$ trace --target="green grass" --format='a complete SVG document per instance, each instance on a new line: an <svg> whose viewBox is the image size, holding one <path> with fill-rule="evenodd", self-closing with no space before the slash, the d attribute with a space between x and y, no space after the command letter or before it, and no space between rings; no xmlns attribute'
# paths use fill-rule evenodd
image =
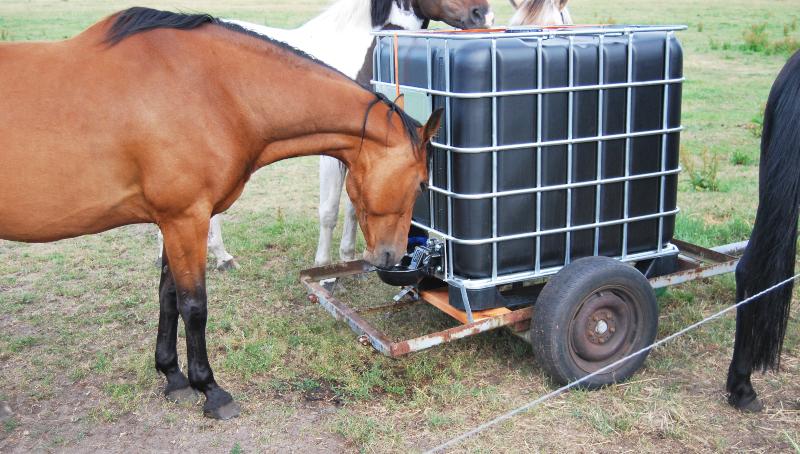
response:
<svg viewBox="0 0 800 454"><path fill-rule="evenodd" d="M158 312L154 227L131 226L94 236L41 245L0 242L0 370L3 399L17 399L28 408L70 408L71 414L60 423L21 415L4 422L0 452L25 428L40 438L39 450L86 448L84 435L115 429L122 422L153 437L145 428L162 426L215 440L219 450L260 452L284 444L338 440L332 451L405 452L427 448L554 388L532 359L530 346L507 333L490 333L392 361L356 344L352 331L306 300L297 272L311 264L316 243L316 159L297 159L275 164L256 173L241 199L226 213L225 242L243 266L231 274L209 273L209 354L218 380L243 404L244 414L232 426L203 420L198 407L185 409L162 402L163 379L152 368ZM682 149L684 160L695 167L680 175L676 236L706 246L747 239L755 214L760 130L767 93L791 45L798 37L796 0L642 2L631 0L572 0L571 13L579 22L684 23L690 28L677 34L685 50ZM749 417L728 410L721 392L730 349L734 318L727 317L652 353L642 370L630 383L595 392L571 392L458 447L469 452L593 450L665 451L750 449L787 451L800 437L798 415L788 412ZM135 4L199 10L276 26L298 26L320 8L324 0L190 1L5 0L0 5L0 40L59 39L73 35L114 10ZM733 301L733 281L727 276L676 287L661 297L660 336L668 335ZM753 377L773 408L789 407L798 394L800 328L796 314L790 323L782 374ZM433 309L419 307L374 322L399 338L451 327L453 322ZM336 296L361 305L388 301L394 291L371 279L346 282ZM511 15L508 1L494 1L501 23ZM180 338L179 355L185 363L184 337ZM239 427L248 439L231 437Z"/></svg>
<svg viewBox="0 0 800 454"><path fill-rule="evenodd" d="M4 421L3 422L3 427L6 432L10 432L16 429L19 425L19 423L13 418L9 418Z"/></svg>

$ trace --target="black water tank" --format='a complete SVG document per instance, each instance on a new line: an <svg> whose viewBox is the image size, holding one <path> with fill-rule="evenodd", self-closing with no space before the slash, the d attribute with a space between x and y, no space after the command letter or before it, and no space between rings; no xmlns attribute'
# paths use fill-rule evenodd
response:
<svg viewBox="0 0 800 454"><path fill-rule="evenodd" d="M625 181L621 181L542 191L539 202L535 192L497 197L496 215L497 237L572 227L568 245L566 232L543 234L538 250L536 237L499 241L497 248L497 276L529 272L537 270L563 266L571 260L596 254L614 257L660 250L673 238L676 206L681 94L682 48L670 31L648 31L647 27L627 33L622 28L569 36L517 37L503 32L469 39L446 39L446 33L427 37L398 37L398 72L400 85L427 88L430 68L430 89L462 94L570 87L570 69L573 87L628 83L628 58L631 62L630 109L627 86L603 89L600 107L600 89L572 90L572 144L570 173L569 145L562 144L497 151L496 191L543 188L574 182L623 177L628 172L628 219L654 215L650 218L627 222L627 248L623 252L623 223L599 227L596 233L595 221L624 221ZM496 146L569 140L570 93L560 92L496 96ZM414 209L414 221L461 240L493 239L493 199L469 200L452 197L452 225L448 229L448 195L422 193ZM462 153L433 147L433 186L460 194L493 193L493 152ZM493 147L493 97L470 99L449 96L450 106L437 142L460 148ZM452 275L462 279L484 279L493 277L493 252L491 244L469 245L447 242L452 254ZM376 80L394 83L393 37L382 37L375 49ZM432 108L445 107L447 95L432 95ZM493 86L493 41L496 54L496 73ZM662 172L662 158L665 173L645 178L635 176ZM614 138L626 134L629 120L632 138ZM664 197L662 209L660 199L662 180ZM664 218L659 239L659 217ZM626 163L626 141L630 146Z"/></svg>

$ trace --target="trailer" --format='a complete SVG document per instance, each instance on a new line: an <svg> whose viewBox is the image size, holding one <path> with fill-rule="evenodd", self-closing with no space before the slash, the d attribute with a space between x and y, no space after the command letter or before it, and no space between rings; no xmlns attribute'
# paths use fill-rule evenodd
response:
<svg viewBox="0 0 800 454"><path fill-rule="evenodd" d="M709 249L674 239L681 125L682 49L675 35L683 26L578 26L540 29L521 28L473 32L377 32L373 58L374 88L387 95L404 94L406 111L423 121L437 108L444 109L443 127L429 147L429 184L414 206L409 252L394 268L376 270L361 261L302 271L301 278L312 299L358 333L360 341L393 358L504 326L531 344L537 361L556 382L565 383L584 377L654 342L659 318L655 289L734 271L742 243ZM385 283L402 288L392 304L368 309L369 313L427 302L461 323L453 328L395 342L364 318L363 314L333 296L325 281L375 271ZM631 377L646 359L646 352L584 383L587 388L598 387Z"/></svg>

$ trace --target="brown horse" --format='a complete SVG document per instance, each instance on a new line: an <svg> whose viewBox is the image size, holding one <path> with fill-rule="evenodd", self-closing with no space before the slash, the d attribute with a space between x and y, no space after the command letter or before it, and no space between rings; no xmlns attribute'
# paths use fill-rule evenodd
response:
<svg viewBox="0 0 800 454"><path fill-rule="evenodd" d="M205 332L207 318L205 280L206 240L210 215L226 210L240 195L250 175L264 165L295 156L325 154L340 159L350 170L346 188L354 201L367 246L365 259L376 265L391 265L404 252L413 203L427 175L426 144L438 128L441 112L437 112L423 128L392 103L355 83L349 78L291 48L206 15L186 15L135 7L106 19L72 39L51 43L13 43L0 45L0 217L0 238L17 241L46 242L98 232L131 223L157 223L165 237L165 253L160 285L160 315L155 358L157 369L167 376L165 395L170 399L193 399L196 389L206 394L205 415L223 420L238 415L240 409L229 394L216 384L207 358ZM188 378L179 369L176 347L178 315L186 326Z"/></svg>

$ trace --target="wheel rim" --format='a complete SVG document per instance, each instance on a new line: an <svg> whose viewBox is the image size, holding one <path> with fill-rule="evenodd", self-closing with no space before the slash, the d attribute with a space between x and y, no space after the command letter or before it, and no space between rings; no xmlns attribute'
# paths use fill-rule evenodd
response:
<svg viewBox="0 0 800 454"><path fill-rule="evenodd" d="M637 326L641 316L640 311L632 294L625 288L614 286L607 286L590 294L578 305L570 325L569 347L571 357L579 367L589 373L596 371L629 353L637 335Z"/></svg>

